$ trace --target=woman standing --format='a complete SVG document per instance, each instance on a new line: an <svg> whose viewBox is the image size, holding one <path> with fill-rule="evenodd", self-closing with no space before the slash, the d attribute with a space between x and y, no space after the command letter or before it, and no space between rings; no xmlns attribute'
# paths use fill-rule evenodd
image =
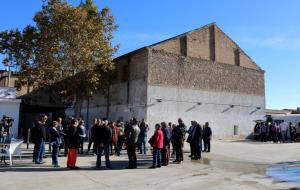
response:
<svg viewBox="0 0 300 190"><path fill-rule="evenodd" d="M115 153L118 155L116 156L120 156L120 153L118 145L118 128L116 123L114 121L112 124L112 138L113 144L115 151Z"/></svg>
<svg viewBox="0 0 300 190"><path fill-rule="evenodd" d="M151 141L151 145L153 148L153 165L149 168L160 168L161 166L161 151L163 148L164 139L163 132L162 132L160 124L156 124L155 127L156 130L154 134L151 138L150 143Z"/></svg>
<svg viewBox="0 0 300 190"><path fill-rule="evenodd" d="M77 169L80 168L76 166L77 155L78 153L78 149L80 145L80 137L78 127L78 123L77 119L72 119L69 127L67 132L68 140L68 150L69 148L68 155L67 164L67 168L73 169Z"/></svg>
<svg viewBox="0 0 300 190"><path fill-rule="evenodd" d="M124 123L122 122L118 122L117 126L118 128L118 141L117 143L119 152L118 152L120 156L120 152L121 153L124 142Z"/></svg>

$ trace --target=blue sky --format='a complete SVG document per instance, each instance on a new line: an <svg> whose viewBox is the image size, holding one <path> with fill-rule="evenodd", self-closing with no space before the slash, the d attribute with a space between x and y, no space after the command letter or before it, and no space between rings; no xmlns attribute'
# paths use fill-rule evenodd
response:
<svg viewBox="0 0 300 190"><path fill-rule="evenodd" d="M119 55L129 52L136 49L208 24L214 22L227 34L265 71L266 89L266 100L267 108L293 108L300 107L300 66L299 62L300 58L300 0L288 0L284 1L274 0L212 0L208 1L190 0L122 0L93 0L100 7L107 6L111 8L117 22L119 29L115 34L114 42L120 44ZM13 28L22 28L29 24L33 24L32 18L35 12L41 8L42 0L11 0L7 1L2 1L0 5L0 31ZM69 0L69 2L75 5L79 4L80 0Z"/></svg>

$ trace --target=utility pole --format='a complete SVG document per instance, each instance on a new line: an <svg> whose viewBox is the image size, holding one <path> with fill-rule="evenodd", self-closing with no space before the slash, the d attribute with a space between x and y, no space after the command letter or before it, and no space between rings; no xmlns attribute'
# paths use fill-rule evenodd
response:
<svg viewBox="0 0 300 190"><path fill-rule="evenodd" d="M86 111L87 109L86 114L86 128L88 132L87 131L88 137L89 140L90 138L90 127L89 118L89 114L90 100L90 95L87 100L87 106Z"/></svg>
<svg viewBox="0 0 300 190"><path fill-rule="evenodd" d="M10 87L11 74L11 70L12 64L7 64L6 69L8 72L8 80L7 87Z"/></svg>

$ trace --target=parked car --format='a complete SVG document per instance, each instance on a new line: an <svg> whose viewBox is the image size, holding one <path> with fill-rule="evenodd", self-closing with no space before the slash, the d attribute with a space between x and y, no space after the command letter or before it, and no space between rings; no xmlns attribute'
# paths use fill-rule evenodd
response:
<svg viewBox="0 0 300 190"><path fill-rule="evenodd" d="M253 134L254 140L260 140L261 136L261 126L264 125L265 125L266 121L262 120L256 120L253 122L257 122L256 123L254 127Z"/></svg>

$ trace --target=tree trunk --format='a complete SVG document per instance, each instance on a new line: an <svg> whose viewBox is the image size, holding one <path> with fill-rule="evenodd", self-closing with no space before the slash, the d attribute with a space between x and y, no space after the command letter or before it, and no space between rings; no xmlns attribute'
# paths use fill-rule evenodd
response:
<svg viewBox="0 0 300 190"><path fill-rule="evenodd" d="M31 93L30 92L30 86L28 81L27 83L27 94ZM22 86L21 87L22 89Z"/></svg>
<svg viewBox="0 0 300 190"><path fill-rule="evenodd" d="M107 93L106 97L107 95L106 101L107 99L106 106L106 118L108 119L109 118L110 106L110 88L108 85Z"/></svg>
<svg viewBox="0 0 300 190"><path fill-rule="evenodd" d="M81 98L78 97L80 96L76 96L76 99L74 105L74 111L75 117L81 117L81 112L82 104L83 102Z"/></svg>

